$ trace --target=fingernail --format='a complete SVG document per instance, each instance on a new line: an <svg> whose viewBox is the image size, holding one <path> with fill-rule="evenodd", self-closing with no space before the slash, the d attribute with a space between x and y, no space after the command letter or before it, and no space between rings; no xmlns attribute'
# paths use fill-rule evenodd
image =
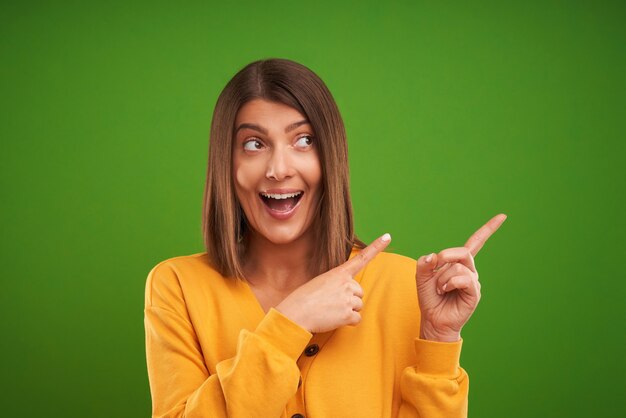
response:
<svg viewBox="0 0 626 418"><path fill-rule="evenodd" d="M385 242L389 242L391 239L391 235L389 233L385 233L381 238L382 241Z"/></svg>
<svg viewBox="0 0 626 418"><path fill-rule="evenodd" d="M446 291L447 283L442 286L442 290L445 292Z"/></svg>
<svg viewBox="0 0 626 418"><path fill-rule="evenodd" d="M436 291L438 295L442 295L443 292L438 288L437 287Z"/></svg>
<svg viewBox="0 0 626 418"><path fill-rule="evenodd" d="M429 254L426 258L425 261L426 263L430 263L432 260L432 258L433 254Z"/></svg>

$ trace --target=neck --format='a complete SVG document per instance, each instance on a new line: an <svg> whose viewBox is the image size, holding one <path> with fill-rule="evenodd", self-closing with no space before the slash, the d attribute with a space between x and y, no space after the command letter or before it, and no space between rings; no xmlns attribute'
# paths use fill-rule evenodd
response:
<svg viewBox="0 0 626 418"><path fill-rule="evenodd" d="M282 292L290 292L312 278L309 264L313 256L314 242L310 233L305 234L293 242L286 244L274 244L258 234L251 232L244 268L244 272L248 282L254 286L260 286L269 287Z"/></svg>

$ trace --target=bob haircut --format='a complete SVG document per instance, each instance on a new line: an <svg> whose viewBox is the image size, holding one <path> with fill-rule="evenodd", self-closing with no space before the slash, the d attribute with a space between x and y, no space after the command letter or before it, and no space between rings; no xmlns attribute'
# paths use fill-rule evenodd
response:
<svg viewBox="0 0 626 418"><path fill-rule="evenodd" d="M322 170L322 190L320 202L312 226L316 239L314 255L308 268L315 276L340 265L348 259L353 246L361 248L365 246L354 234L352 207L349 192L349 177L346 132L338 108L329 90L320 78L307 67L287 59L269 59L253 62L242 69L230 80L218 98L213 115L210 133L207 175L204 197L202 228L207 253L214 268L224 276L244 279L243 266L246 253L249 229L244 213L237 199L234 186L232 157L236 114L244 104L254 99L262 99L287 105L295 109L307 118L313 129Z"/></svg>

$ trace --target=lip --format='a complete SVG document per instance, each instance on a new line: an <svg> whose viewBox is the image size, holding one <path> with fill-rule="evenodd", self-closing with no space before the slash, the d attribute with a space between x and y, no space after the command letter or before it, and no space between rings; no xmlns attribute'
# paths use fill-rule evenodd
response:
<svg viewBox="0 0 626 418"><path fill-rule="evenodd" d="M259 193L259 199L261 200L261 204L265 209L269 215L278 220L286 220L292 217L295 213L299 207L303 199L304 195L304 191L297 189L270 189L263 191L263 193L272 194L285 194L298 192L302 192L302 197L298 201L295 206L288 211L282 212L277 211L273 210L263 202L263 201Z"/></svg>
<svg viewBox="0 0 626 418"><path fill-rule="evenodd" d="M276 188L274 189L270 189L262 190L261 193L274 194L286 194L299 192L303 192L304 191L300 189L290 188Z"/></svg>

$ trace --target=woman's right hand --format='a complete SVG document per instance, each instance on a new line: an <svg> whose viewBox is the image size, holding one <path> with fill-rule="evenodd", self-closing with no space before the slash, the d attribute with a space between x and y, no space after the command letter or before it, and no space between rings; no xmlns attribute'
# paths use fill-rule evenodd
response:
<svg viewBox="0 0 626 418"><path fill-rule="evenodd" d="M353 279L375 256L387 247L391 239L390 235L386 234L377 239L353 257L341 265L312 279L298 288L274 308L291 320L312 333L318 333L330 331L345 325L357 325L361 320L360 311L363 305L363 288Z"/></svg>

